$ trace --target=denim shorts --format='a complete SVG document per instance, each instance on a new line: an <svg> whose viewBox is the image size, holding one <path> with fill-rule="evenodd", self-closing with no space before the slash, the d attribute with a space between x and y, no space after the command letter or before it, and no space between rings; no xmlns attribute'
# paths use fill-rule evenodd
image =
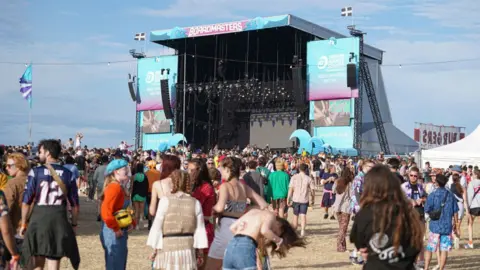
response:
<svg viewBox="0 0 480 270"><path fill-rule="evenodd" d="M298 216L300 214L306 215L307 213L308 208L309 204L307 203L301 203L293 202L292 206L293 210L295 216Z"/></svg>
<svg viewBox="0 0 480 270"><path fill-rule="evenodd" d="M228 243L223 260L223 270L257 270L257 255L256 251L257 247L257 244L255 240L249 236L245 235L235 235L233 239Z"/></svg>

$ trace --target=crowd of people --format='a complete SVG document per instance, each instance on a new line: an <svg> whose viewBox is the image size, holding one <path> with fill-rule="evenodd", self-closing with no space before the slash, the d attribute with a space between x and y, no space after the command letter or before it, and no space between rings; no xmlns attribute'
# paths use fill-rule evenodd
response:
<svg viewBox="0 0 480 270"><path fill-rule="evenodd" d="M323 153L312 157L304 151L300 154L282 153L250 146L242 150L238 149L221 150L216 147L205 153L180 145L163 153L140 149L130 151L124 142L116 149L91 149L81 146L82 134L77 134L75 142L71 139L63 146L59 140L42 140L35 151L29 146L0 146L0 154L3 169L0 173L0 224L3 250L2 267L33 269L58 269L61 258L68 257L74 269L79 269L80 256L75 234L79 213L79 196L86 196L87 200L98 204L98 214L95 218L101 223L99 238L104 251L105 269L126 269L128 254L128 234L133 230L149 229L146 247L151 248L150 260L154 269L271 269L270 257L276 255L282 259L293 247L306 247L308 240L307 211L318 204L324 211L323 219L338 220L337 252L346 252L349 223L353 220L349 238L355 248L348 253L352 264L361 265L366 269L430 269L432 254L436 254L438 264L434 268L444 270L449 250L460 248L462 219L467 218L468 236L464 249L473 249L473 225L475 217L480 215L480 172L477 167L453 165L448 168L431 168L428 162L421 169L411 157L404 160L399 157L384 158L381 154L373 159L333 156ZM321 202L315 204L315 195L322 191ZM287 221L290 207L294 215Z"/></svg>

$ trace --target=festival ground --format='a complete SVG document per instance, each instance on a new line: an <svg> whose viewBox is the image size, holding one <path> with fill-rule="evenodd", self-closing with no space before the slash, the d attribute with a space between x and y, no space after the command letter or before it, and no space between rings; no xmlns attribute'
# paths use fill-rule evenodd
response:
<svg viewBox="0 0 480 270"><path fill-rule="evenodd" d="M281 269L285 270L296 269L361 269L361 267L351 265L348 259L348 253L336 253L336 237L338 230L338 221L323 219L324 212L318 205L321 199L317 192L317 206L307 214L308 224L306 234L309 243L306 249L295 249L284 259L280 260L276 258L273 261L273 269ZM96 221L95 203L85 201L85 197L81 197L81 211L79 222L77 241L80 249L81 261L80 269L97 270L104 269L103 250L99 240L100 223ZM478 248L471 250L462 249L465 239L461 242L461 249L450 252L446 269L480 269L480 227L480 223L477 218L474 229L474 245ZM151 270L151 265L147 259L152 250L146 246L148 230L144 229L130 234L128 243L129 251L127 269L144 270ZM70 263L63 259L61 269L71 269ZM465 236L467 232L466 220L462 226L462 232ZM352 244L347 244L348 249L352 248ZM435 260L432 265L437 265ZM292 215L291 209L288 214Z"/></svg>

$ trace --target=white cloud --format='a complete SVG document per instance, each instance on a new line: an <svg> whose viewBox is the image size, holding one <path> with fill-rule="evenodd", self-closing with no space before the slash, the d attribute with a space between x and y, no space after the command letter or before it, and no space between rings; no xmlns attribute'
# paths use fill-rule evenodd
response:
<svg viewBox="0 0 480 270"><path fill-rule="evenodd" d="M414 5L411 6L415 15L425 17L432 20L437 21L443 26L454 27L469 29L480 29L480 5L478 0L445 0L441 1L437 0L416 0Z"/></svg>
<svg viewBox="0 0 480 270"><path fill-rule="evenodd" d="M361 16L389 9L393 6L388 5L396 0L385 0L353 1L355 2L345 0L333 1L303 0L277 0L273 2L270 0L248 0L238 1L216 0L177 0L166 8L159 9L143 8L136 11L141 14L149 16L155 16L171 18L190 17L196 17L230 19L229 20L249 17L252 12L256 14L260 12L263 16L284 14L305 11L313 9L317 9L317 16L321 16L326 12L331 12L336 17L340 16L340 8L350 5L354 7L355 16ZM248 17L244 12L248 12Z"/></svg>

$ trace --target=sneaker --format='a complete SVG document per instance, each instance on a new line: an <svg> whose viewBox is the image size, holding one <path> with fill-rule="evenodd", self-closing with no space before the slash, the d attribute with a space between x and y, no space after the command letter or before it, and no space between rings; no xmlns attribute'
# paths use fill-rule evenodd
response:
<svg viewBox="0 0 480 270"><path fill-rule="evenodd" d="M332 215L330 218L330 220L335 220L335 217Z"/></svg>
<svg viewBox="0 0 480 270"><path fill-rule="evenodd" d="M324 219L328 219L329 216L327 212L324 216Z"/></svg>
<svg viewBox="0 0 480 270"><path fill-rule="evenodd" d="M473 244L470 244L468 243L464 245L464 248L467 249L474 249L474 248Z"/></svg>
<svg viewBox="0 0 480 270"><path fill-rule="evenodd" d="M360 266L364 264L364 262L362 259L361 261L357 259L359 258L355 257L350 257L350 260L353 265L360 265Z"/></svg>
<svg viewBox="0 0 480 270"><path fill-rule="evenodd" d="M416 264L414 264L414 266L415 270L424 270L424 268L419 266Z"/></svg>
<svg viewBox="0 0 480 270"><path fill-rule="evenodd" d="M438 266L437 264L436 266L431 269L434 270L439 270L440 268L439 264Z"/></svg>
<svg viewBox="0 0 480 270"><path fill-rule="evenodd" d="M300 235L302 237L306 236L305 235L305 230L301 230Z"/></svg>

